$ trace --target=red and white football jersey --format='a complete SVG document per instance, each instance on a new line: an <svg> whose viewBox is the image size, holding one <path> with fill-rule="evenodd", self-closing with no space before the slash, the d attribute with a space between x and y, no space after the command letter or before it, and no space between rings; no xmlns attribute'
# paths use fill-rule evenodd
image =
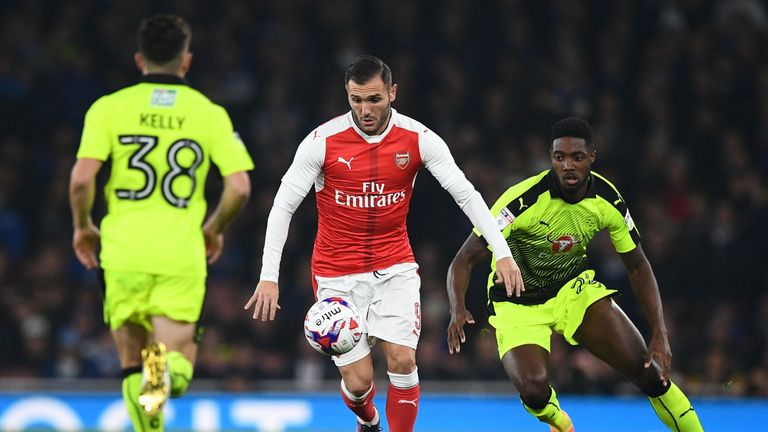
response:
<svg viewBox="0 0 768 432"><path fill-rule="evenodd" d="M299 146L294 160L281 182L303 197L314 183L316 192L318 212L318 228L312 259L313 275L329 277L373 271L400 263L415 262L408 236L406 222L416 174L425 165L436 178L457 200L474 192L474 188L455 163L444 141L436 134L417 121L393 111L387 130L376 136L369 136L355 125L351 112L327 122L309 134Z"/></svg>

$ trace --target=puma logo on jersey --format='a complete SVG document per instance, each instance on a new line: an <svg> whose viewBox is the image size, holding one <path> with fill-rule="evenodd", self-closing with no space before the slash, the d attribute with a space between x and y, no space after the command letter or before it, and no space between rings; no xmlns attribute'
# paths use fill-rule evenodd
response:
<svg viewBox="0 0 768 432"><path fill-rule="evenodd" d="M523 197L519 197L519 210L521 210L527 207L530 207L526 204L524 204Z"/></svg>
<svg viewBox="0 0 768 432"><path fill-rule="evenodd" d="M403 399L399 399L398 402L398 404L410 404L414 406L414 407L418 407L417 403L418 401L418 399L408 400Z"/></svg>
<svg viewBox="0 0 768 432"><path fill-rule="evenodd" d="M355 157L350 158L349 161L348 161L341 157L338 157L337 162L343 163L347 165L349 170L351 170L351 163L354 158Z"/></svg>

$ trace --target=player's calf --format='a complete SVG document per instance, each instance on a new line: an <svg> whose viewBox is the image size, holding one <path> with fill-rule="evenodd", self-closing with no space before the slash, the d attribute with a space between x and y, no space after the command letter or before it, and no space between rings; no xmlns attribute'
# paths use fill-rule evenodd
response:
<svg viewBox="0 0 768 432"><path fill-rule="evenodd" d="M193 376L193 365L185 356L178 351L171 351L167 353L167 364L170 377L170 397L175 398L182 396L188 389Z"/></svg>
<svg viewBox="0 0 768 432"><path fill-rule="evenodd" d="M390 384L387 396L386 413L391 432L412 432L417 417L420 394L420 390L417 369L414 369L410 374L400 374L389 372Z"/></svg>
<svg viewBox="0 0 768 432"><path fill-rule="evenodd" d="M379 417L378 412L373 402L375 391L375 384L372 382L370 387L366 392L359 396L354 394L347 388L342 378L340 387L342 398L349 409L358 416L358 431L363 430L369 430L364 428L376 426L378 428L379 422ZM369 429L372 430L378 430L376 429Z"/></svg>
<svg viewBox="0 0 768 432"><path fill-rule="evenodd" d="M540 421L550 425L551 432L573 432L574 428L570 417L560 407L558 399L557 401L556 393L553 388L549 387L549 394L547 399L543 406L537 407L531 407L524 402L523 404L526 410Z"/></svg>
<svg viewBox="0 0 768 432"><path fill-rule="evenodd" d="M664 393L656 397L649 397L649 400L655 412L662 421L670 430L678 432L702 432L703 428L699 419L691 403L685 395L674 383L670 382Z"/></svg>

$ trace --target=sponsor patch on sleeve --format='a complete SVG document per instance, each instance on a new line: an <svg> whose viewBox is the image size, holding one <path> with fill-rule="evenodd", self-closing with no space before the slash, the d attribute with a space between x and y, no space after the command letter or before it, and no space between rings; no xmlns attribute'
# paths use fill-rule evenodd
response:
<svg viewBox="0 0 768 432"><path fill-rule="evenodd" d="M632 231L635 227L634 222L632 218L628 209L627 210L624 217L624 219L625 223L628 229L628 230Z"/></svg>
<svg viewBox="0 0 768 432"><path fill-rule="evenodd" d="M500 212L496 219L497 226L499 230L502 230L514 222L515 216L507 209L509 208L503 207Z"/></svg>

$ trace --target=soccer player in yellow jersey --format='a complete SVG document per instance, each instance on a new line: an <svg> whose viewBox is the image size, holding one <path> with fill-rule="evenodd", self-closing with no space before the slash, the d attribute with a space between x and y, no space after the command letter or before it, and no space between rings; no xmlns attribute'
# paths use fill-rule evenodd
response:
<svg viewBox="0 0 768 432"><path fill-rule="evenodd" d="M525 409L556 432L574 431L574 426L567 414L561 409L554 390L550 385L547 363L552 331L559 333L572 345L581 345L630 379L649 399L654 411L669 429L676 432L703 431L697 415L688 399L670 379L671 354L658 286L649 262L640 245L640 238L624 199L608 180L591 170L596 154L592 128L582 119L566 118L554 123L550 152L552 168L510 187L496 202L491 211L520 268L524 290L507 290L488 279L489 322L495 328L499 353L505 370L518 391ZM624 262L632 288L650 323L652 334L648 347L637 329L611 297L618 293L595 280L595 272L587 268L586 246L602 229L608 229L614 247ZM472 267L477 262L490 261L494 273L492 254L478 233L471 233L449 267L447 282L451 316L447 337L450 353L458 353L465 339L464 326L475 322L465 306L465 296ZM623 430L627 427L617 425L616 430Z"/></svg>
<svg viewBox="0 0 768 432"><path fill-rule="evenodd" d="M70 180L70 199L74 225L73 248L80 262L88 269L102 267L105 285L104 317L112 332L123 371L123 396L135 430L163 430L162 408L168 396L179 397L185 392L192 377L197 348L196 329L205 293L206 265L217 261L223 246L223 232L250 196L250 182L247 171L253 169L253 163L245 147L233 129L227 111L185 84L184 77L190 66L192 55L189 50L191 32L187 23L177 16L159 15L144 20L138 31L138 51L134 61L143 74L141 82L98 99L87 112L80 146ZM98 229L91 217L97 172L108 159L111 163L110 175L104 191L108 210ZM223 178L223 189L218 205L206 220L204 186L211 162L217 166Z"/></svg>

